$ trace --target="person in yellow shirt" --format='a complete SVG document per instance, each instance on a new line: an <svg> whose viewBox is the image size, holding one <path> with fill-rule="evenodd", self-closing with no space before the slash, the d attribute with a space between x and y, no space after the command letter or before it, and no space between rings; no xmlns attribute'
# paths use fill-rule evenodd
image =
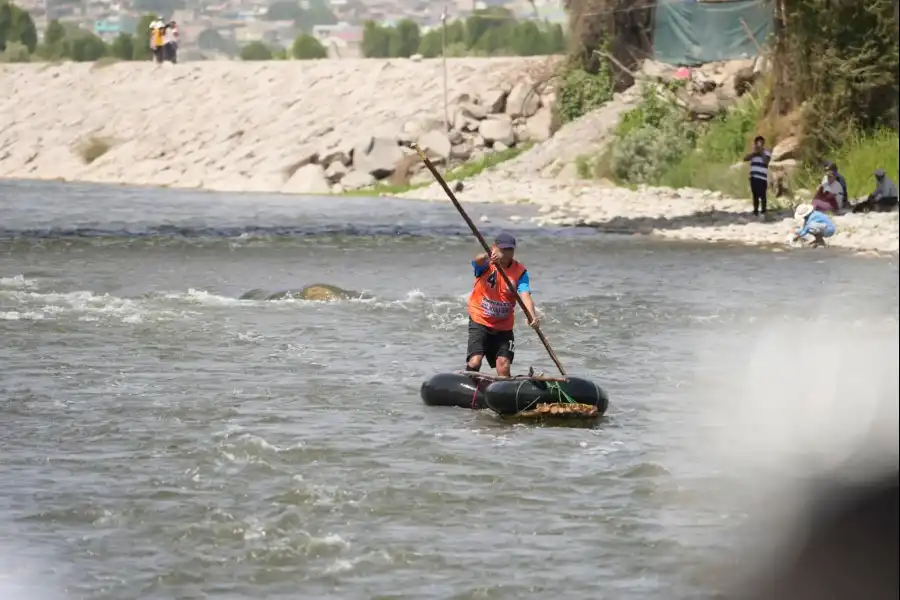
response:
<svg viewBox="0 0 900 600"><path fill-rule="evenodd" d="M164 34L165 24L160 20L154 20L150 25L150 40L149 44L155 60L158 63L162 63L164 59Z"/></svg>

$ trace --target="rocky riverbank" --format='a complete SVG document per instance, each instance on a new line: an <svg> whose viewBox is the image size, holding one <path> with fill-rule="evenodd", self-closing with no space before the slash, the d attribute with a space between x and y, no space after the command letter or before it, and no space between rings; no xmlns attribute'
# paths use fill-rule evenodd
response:
<svg viewBox="0 0 900 600"><path fill-rule="evenodd" d="M784 210L772 210L764 222L752 217L750 199L725 198L721 193L706 190L661 188L642 186L634 190L614 186L611 182L579 179L576 167L577 156L597 153L608 139L623 113L636 104L638 92L634 87L616 96L609 104L558 130L552 138L524 152L515 158L466 181L458 199L465 205L484 202L513 204L528 203L540 206L540 215L531 219L538 225L586 226L612 232L651 235L686 241L723 242L784 247L788 238L796 228L792 208L797 201L788 201ZM835 217L837 234L827 241L830 245L874 255L897 253L900 240L897 212L876 214L850 214ZM406 192L401 197L435 200L446 200L445 192L435 183L427 187Z"/></svg>
<svg viewBox="0 0 900 600"><path fill-rule="evenodd" d="M588 182L538 178L522 180L504 172L501 165L496 171L488 172L468 182L459 198L464 205L484 202L514 204L526 202L539 205L541 214L530 219L538 225L584 226L610 232L652 235L686 241L727 242L754 245L771 245L784 247L788 237L797 226L791 210L771 211L767 220L761 221L749 214L749 201L726 198L719 193L702 190L641 187L635 190ZM884 214L851 214L835 217L838 233L828 241L829 245L874 254L898 253L898 212ZM438 200L445 198L444 192L435 186L409 192L404 197Z"/></svg>
<svg viewBox="0 0 900 600"><path fill-rule="evenodd" d="M148 63L122 63L103 66L83 63L0 65L0 83L5 91L0 103L0 177L167 186L228 191L255 191L316 194L350 191L382 182L405 186L423 166L413 151L402 144L417 140L437 163L449 167L525 141L540 141L550 136L550 99L536 93L531 83L552 68L554 57L464 58L447 60L447 112L445 116L441 60L340 60L248 62L208 62L158 66ZM448 133L443 119L447 118L454 129Z"/></svg>
<svg viewBox="0 0 900 600"><path fill-rule="evenodd" d="M637 103L637 88L626 90L601 109L551 132L552 89L533 89L552 69L554 58L448 59L449 133L444 128L442 69L440 60L366 60L276 61L261 63L209 62L182 65L122 64L0 65L0 177L178 187L230 191L311 194L350 192L381 182L399 186L431 180L406 142L417 141L444 170L526 141L535 145L515 158L463 182L462 202L535 203L542 208L536 223L581 226L681 239L783 245L793 226L790 212L773 214L767 223L748 218L748 200L728 199L707 191L646 188L631 190L577 178L577 157L600 151L622 114ZM837 216L838 232L830 244L863 251L894 253L898 252L898 217L894 214ZM433 184L399 196L445 201L443 189Z"/></svg>

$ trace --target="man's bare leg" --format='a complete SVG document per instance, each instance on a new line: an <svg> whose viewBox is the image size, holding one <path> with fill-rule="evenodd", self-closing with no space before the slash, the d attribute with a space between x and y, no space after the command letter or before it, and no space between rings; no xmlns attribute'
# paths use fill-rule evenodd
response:
<svg viewBox="0 0 900 600"><path fill-rule="evenodd" d="M496 366L497 374L502 377L510 377L511 368L511 364L508 358L502 356L498 356L496 360Z"/></svg>

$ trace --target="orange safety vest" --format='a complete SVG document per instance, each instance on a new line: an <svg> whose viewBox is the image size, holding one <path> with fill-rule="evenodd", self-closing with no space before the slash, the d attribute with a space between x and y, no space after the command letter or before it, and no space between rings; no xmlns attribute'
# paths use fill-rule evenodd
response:
<svg viewBox="0 0 900 600"><path fill-rule="evenodd" d="M514 320L516 301L516 295L513 291L517 289L519 280L526 271L525 265L513 260L510 266L503 269L513 286L511 291L493 263L476 279L468 303L468 311L471 318L474 322L498 331L511 331L514 327Z"/></svg>

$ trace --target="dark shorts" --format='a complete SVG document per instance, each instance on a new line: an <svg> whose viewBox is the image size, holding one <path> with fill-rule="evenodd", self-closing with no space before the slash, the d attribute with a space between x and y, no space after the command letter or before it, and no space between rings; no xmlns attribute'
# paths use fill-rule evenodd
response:
<svg viewBox="0 0 900 600"><path fill-rule="evenodd" d="M496 331L469 319L468 340L466 362L474 355L483 354L491 368L496 368L496 361L497 357L507 358L511 364L514 358L514 331Z"/></svg>

